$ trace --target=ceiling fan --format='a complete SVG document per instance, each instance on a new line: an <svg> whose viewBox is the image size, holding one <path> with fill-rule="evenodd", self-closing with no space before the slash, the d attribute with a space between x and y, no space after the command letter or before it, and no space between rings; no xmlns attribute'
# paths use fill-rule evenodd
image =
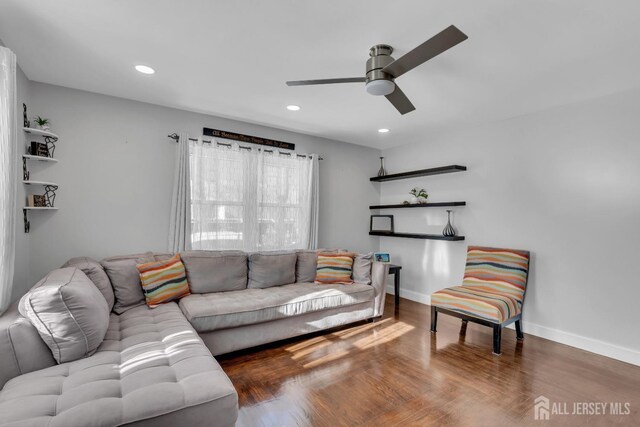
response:
<svg viewBox="0 0 640 427"><path fill-rule="evenodd" d="M365 83L366 90L369 94L379 96L384 95L402 115L415 110L413 104L396 84L394 80L409 71L469 38L456 27L452 25L396 60L390 56L393 51L391 45L379 44L371 47L369 53L370 57L367 61L365 77L340 78L332 79L286 81L287 86L299 86L344 83Z"/></svg>

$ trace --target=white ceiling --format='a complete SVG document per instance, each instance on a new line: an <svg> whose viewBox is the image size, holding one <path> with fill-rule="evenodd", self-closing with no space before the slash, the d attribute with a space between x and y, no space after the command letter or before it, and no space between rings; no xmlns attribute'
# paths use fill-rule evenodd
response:
<svg viewBox="0 0 640 427"><path fill-rule="evenodd" d="M506 0L416 1L340 0L309 1L291 0L200 1L150 0L0 0L0 39L18 55L18 61L29 78L33 80L199 112L228 117L379 148L424 141L437 132L494 121L607 94L640 87L640 24L640 2L633 0L540 0L520 1ZM285 80L363 76L369 47L381 42L394 46L396 58L453 23L469 36L468 40L396 80L418 109L402 117L384 98L368 95L360 83L309 87L286 87ZM156 68L157 74L148 77L133 71L134 64L146 64ZM285 110L288 103L303 106L299 113ZM392 131L383 135L375 131L384 126Z"/></svg>

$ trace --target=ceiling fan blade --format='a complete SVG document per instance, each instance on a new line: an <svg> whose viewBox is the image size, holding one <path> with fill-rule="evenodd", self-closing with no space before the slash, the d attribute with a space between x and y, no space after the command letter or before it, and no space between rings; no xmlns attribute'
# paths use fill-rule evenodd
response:
<svg viewBox="0 0 640 427"><path fill-rule="evenodd" d="M345 78L327 79L311 80L289 81L285 82L289 86L294 86L317 85L325 84L346 83L364 83L367 79L364 77L355 77L351 78Z"/></svg>
<svg viewBox="0 0 640 427"><path fill-rule="evenodd" d="M403 115L415 110L414 106L401 89L396 85L394 92L390 94L385 96L398 111Z"/></svg>
<svg viewBox="0 0 640 427"><path fill-rule="evenodd" d="M451 48L469 38L456 27L452 25L388 65L381 70L391 75L396 78Z"/></svg>

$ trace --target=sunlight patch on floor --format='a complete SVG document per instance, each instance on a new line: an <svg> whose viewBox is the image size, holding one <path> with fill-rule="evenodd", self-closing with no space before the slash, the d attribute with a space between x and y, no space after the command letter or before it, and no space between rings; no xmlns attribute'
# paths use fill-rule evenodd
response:
<svg viewBox="0 0 640 427"><path fill-rule="evenodd" d="M341 358L349 354L349 350L340 350L335 352L334 352L321 357L303 365L303 367L307 369L316 367L321 365Z"/></svg>
<svg viewBox="0 0 640 427"><path fill-rule="evenodd" d="M345 331L346 333L340 337L341 340L361 334L366 332L366 335L354 342L351 346L361 350L392 341L414 329L414 326L402 322L398 322L385 326L381 327L381 323L393 320L391 318L377 323L366 325ZM325 349L336 342L319 337L312 339L313 343L299 343L304 345L293 345L286 350L294 354L290 357L294 360L297 360L308 357L318 350ZM350 351L346 349L331 352L303 365L304 368L313 368L349 355Z"/></svg>
<svg viewBox="0 0 640 427"><path fill-rule="evenodd" d="M342 339L346 339L359 334L368 330L379 327L384 324L393 321L390 317L376 322L356 327L341 331L337 331L331 335L339 336Z"/></svg>
<svg viewBox="0 0 640 427"><path fill-rule="evenodd" d="M322 341L324 342L320 342L295 352L291 357L294 360L296 360L306 356L316 351L326 347L332 344L334 342L327 340Z"/></svg>
<svg viewBox="0 0 640 427"><path fill-rule="evenodd" d="M366 349L381 344L389 342L416 328L403 322L399 322L388 326L380 330L373 331L373 332L370 336L360 339L353 344L360 349Z"/></svg>

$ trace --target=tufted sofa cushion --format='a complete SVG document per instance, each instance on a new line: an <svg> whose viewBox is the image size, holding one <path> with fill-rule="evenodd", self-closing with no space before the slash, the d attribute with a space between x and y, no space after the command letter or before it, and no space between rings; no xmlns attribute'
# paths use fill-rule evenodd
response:
<svg viewBox="0 0 640 427"><path fill-rule="evenodd" d="M113 426L150 420L155 425L171 425L173 413L179 410L184 419L205 421L210 420L221 426L233 425L237 417L237 395L233 386L174 302L153 309L143 306L132 308L121 315L111 314L109 327L104 340L93 356L22 375L7 382L0 394L0 424L11 426L47 426L52 427Z"/></svg>

